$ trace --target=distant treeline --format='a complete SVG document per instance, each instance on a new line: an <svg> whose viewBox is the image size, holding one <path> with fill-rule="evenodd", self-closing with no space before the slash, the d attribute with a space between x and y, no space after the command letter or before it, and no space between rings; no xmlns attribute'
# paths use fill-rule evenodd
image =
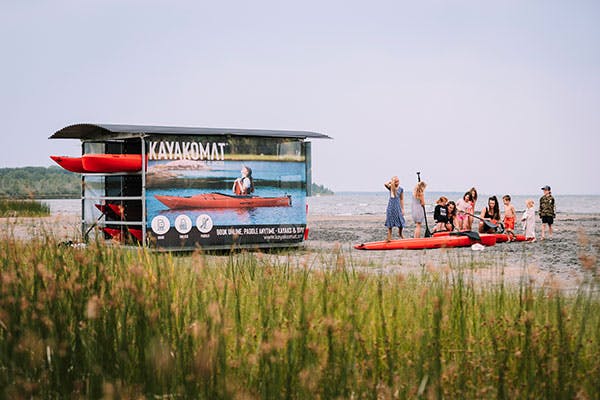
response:
<svg viewBox="0 0 600 400"><path fill-rule="evenodd" d="M32 198L73 198L81 196L81 180L80 175L69 172L59 167L53 166L49 167L0 168L0 198L11 198L15 199Z"/></svg>
<svg viewBox="0 0 600 400"><path fill-rule="evenodd" d="M326 187L325 186L314 183L312 183L311 190L312 195L333 195L334 193L333 191Z"/></svg>
<svg viewBox="0 0 600 400"><path fill-rule="evenodd" d="M18 199L31 198L78 198L81 194L81 179L79 174L75 174L56 166L46 167L0 168L0 198L14 198ZM335 193L321 184L312 183L312 195L331 195ZM170 186L166 183L158 186Z"/></svg>

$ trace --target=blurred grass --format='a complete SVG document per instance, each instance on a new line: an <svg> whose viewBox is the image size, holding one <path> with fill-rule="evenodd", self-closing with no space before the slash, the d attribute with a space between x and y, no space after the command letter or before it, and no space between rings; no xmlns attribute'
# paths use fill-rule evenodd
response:
<svg viewBox="0 0 600 400"><path fill-rule="evenodd" d="M186 257L93 244L84 249L59 246L50 237L25 243L9 239L0 240L0 385L6 398L247 398L600 398L600 304L597 288L597 248L589 245L580 257L589 277L576 293L563 294L559 289L535 289L525 274L520 285L508 286L474 281L469 261L462 261L440 273L426 271L417 277L356 270L347 255L338 250L317 255L235 253L225 256L207 256L199 252Z"/></svg>
<svg viewBox="0 0 600 400"><path fill-rule="evenodd" d="M16 200L0 199L0 217L33 217L46 216L50 215L50 209L48 205L34 200Z"/></svg>

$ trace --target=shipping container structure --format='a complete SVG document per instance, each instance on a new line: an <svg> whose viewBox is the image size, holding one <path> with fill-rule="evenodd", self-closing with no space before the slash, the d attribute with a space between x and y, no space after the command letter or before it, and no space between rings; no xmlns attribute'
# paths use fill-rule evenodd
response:
<svg viewBox="0 0 600 400"><path fill-rule="evenodd" d="M81 229L85 238L91 232L100 233L101 238L151 247L160 250L221 249L236 247L286 247L300 244L306 238L307 198L311 193L311 139L330 137L316 132L270 130L95 124L77 124L63 128L52 135L50 139L79 139L82 144L82 156L74 158L81 169Z"/></svg>

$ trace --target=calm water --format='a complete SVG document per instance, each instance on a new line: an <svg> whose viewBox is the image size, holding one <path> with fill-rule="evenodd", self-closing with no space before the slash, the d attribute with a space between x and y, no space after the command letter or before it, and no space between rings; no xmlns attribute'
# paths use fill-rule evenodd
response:
<svg viewBox="0 0 600 400"><path fill-rule="evenodd" d="M385 213L388 196L386 192L376 193L340 193L332 196L308 197L309 215L375 215ZM557 212L569 214L583 214L598 213L600 209L600 195L555 195ZM81 210L81 201L76 199L41 200L50 206L51 214L79 214ZM462 193L439 193L426 193L427 211L432 212L435 201L441 194L456 202ZM519 211L524 209L525 200L531 198L535 200L536 206L540 195L522 196L513 196L513 203ZM481 195L476 208L480 210L488 196ZM408 213L411 205L408 193L405 197L405 209Z"/></svg>

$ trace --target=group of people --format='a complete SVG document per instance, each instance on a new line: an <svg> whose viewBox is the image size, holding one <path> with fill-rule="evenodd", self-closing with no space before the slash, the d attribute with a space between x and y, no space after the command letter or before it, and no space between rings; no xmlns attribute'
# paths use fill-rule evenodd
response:
<svg viewBox="0 0 600 400"><path fill-rule="evenodd" d="M503 195L502 200L504 207L504 216L501 218L500 205L496 196L489 197L487 204L481 211L479 216L475 216L475 207L478 197L477 191L473 186L457 202L449 201L447 197L442 196L437 200L434 212L435 225L432 232L453 231L468 231L472 230L474 219L479 219L478 231L482 233L493 232L498 223L502 222L507 234L515 236L515 226L517 218L517 211L512 203L511 195ZM399 177L395 176L384 184L390 195L386 212L387 241L391 241L393 228L397 228L399 238L404 238L403 230L406 225L404 214L404 190L400 185ZM547 229L548 235L552 236L552 227L555 215L555 203L550 186L545 185L542 189L544 193L539 202L539 214L542 221L541 240L545 239ZM426 183L421 181L415 186L412 195L412 218L415 224L414 238L421 237L422 224L426 222L425 205L425 195ZM535 201L529 198L525 204L526 208L521 217L522 227L527 240L535 241Z"/></svg>

